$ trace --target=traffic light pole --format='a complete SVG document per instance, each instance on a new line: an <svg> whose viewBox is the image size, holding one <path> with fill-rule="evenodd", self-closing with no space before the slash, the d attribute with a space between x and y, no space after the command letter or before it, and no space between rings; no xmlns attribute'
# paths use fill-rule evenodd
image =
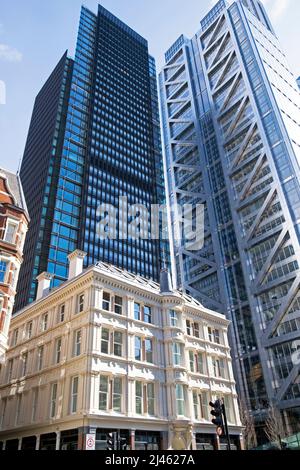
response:
<svg viewBox="0 0 300 470"><path fill-rule="evenodd" d="M121 449L121 443L120 434L120 430L118 430L117 433L117 450L120 451Z"/></svg>
<svg viewBox="0 0 300 470"><path fill-rule="evenodd" d="M222 403L222 409L224 420L225 433L226 435L227 440L228 450L231 450L231 446L229 433L227 420L226 411L224 403Z"/></svg>

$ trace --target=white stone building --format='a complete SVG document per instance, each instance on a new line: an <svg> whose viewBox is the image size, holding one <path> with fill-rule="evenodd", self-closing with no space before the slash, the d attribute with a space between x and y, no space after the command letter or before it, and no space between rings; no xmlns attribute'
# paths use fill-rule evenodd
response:
<svg viewBox="0 0 300 470"><path fill-rule="evenodd" d="M14 316L11 323L10 340L6 366L2 369L0 379L0 441L3 449L85 449L87 434L93 434L97 449L106 449L107 432L119 430L131 449L191 449L219 448L222 443L217 439L215 426L211 424L209 401L221 397L226 405L232 444L239 448L241 444L241 427L227 335L229 323L224 316L204 308L196 301L170 288L169 275L163 270L161 285L102 263L82 271L84 253L77 251L70 255L70 271L69 280L49 293L50 276L46 273L40 274L37 300Z"/></svg>

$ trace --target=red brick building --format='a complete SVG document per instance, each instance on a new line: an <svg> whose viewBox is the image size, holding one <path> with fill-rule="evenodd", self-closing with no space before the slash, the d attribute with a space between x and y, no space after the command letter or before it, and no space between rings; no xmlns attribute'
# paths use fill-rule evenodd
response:
<svg viewBox="0 0 300 470"><path fill-rule="evenodd" d="M20 267L23 260L23 248L29 221L28 213L19 176L0 167L0 364L4 361L7 348L8 332L16 293L16 289Z"/></svg>

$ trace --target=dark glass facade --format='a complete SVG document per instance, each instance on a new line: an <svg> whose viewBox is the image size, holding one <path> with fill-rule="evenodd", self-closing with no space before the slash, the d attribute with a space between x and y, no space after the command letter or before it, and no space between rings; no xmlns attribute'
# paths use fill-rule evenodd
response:
<svg viewBox="0 0 300 470"><path fill-rule="evenodd" d="M54 274L52 286L57 286L67 278L68 264L67 255L78 247L87 252L87 265L102 261L108 262L150 279L158 280L160 269L160 251L159 241L150 239L150 223L145 229L149 237L105 239L98 236L97 228L101 218L99 211L100 204L110 204L120 211L125 209L125 200L119 208L119 197L127 197L128 206L141 204L150 210L152 204L161 204L164 200L164 188L162 164L155 63L149 54L147 41L99 5L97 16L82 6L75 60L68 59L66 53L39 95L39 99L34 108L29 134L21 169L21 176L32 222L24 257L24 267L20 274L20 281L16 310L34 300L36 291L36 276L44 270ZM45 123L45 135L36 140L42 113ZM39 148L43 145L45 158L38 160ZM38 188L33 188L34 182L39 177ZM117 234L121 228L117 217Z"/></svg>

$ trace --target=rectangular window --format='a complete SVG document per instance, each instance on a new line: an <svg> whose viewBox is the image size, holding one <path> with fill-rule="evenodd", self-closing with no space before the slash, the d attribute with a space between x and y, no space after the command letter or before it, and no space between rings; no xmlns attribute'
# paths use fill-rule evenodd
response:
<svg viewBox="0 0 300 470"><path fill-rule="evenodd" d="M109 354L109 330L104 328L102 328L101 339L101 353L105 354Z"/></svg>
<svg viewBox="0 0 300 470"><path fill-rule="evenodd" d="M55 343L55 362L56 364L60 363L61 357L62 343L62 339L60 338L58 338Z"/></svg>
<svg viewBox="0 0 300 470"><path fill-rule="evenodd" d="M7 372L7 380L5 381L10 382L12 379L13 369L13 365L14 361L15 360L11 359L8 361Z"/></svg>
<svg viewBox="0 0 300 470"><path fill-rule="evenodd" d="M2 401L2 407L0 407L1 411L0 428L4 427L5 417L6 413L7 399L8 398L3 398Z"/></svg>
<svg viewBox="0 0 300 470"><path fill-rule="evenodd" d="M177 327L178 325L178 316L176 311L174 310L170 310L169 315L170 321L170 325L173 327Z"/></svg>
<svg viewBox="0 0 300 470"><path fill-rule="evenodd" d="M71 385L71 413L76 413L77 411L78 392L79 383L79 379L78 377L74 377L72 380Z"/></svg>
<svg viewBox="0 0 300 470"><path fill-rule="evenodd" d="M225 375L225 364L223 359L212 358L213 368L213 373L215 377L219 377L226 378Z"/></svg>
<svg viewBox="0 0 300 470"><path fill-rule="evenodd" d="M59 307L59 317L58 321L61 323L64 322L65 318L65 304L64 304Z"/></svg>
<svg viewBox="0 0 300 470"><path fill-rule="evenodd" d="M117 296L115 296L114 307L114 312L117 314L122 315L123 303L123 299L121 297Z"/></svg>
<svg viewBox="0 0 300 470"><path fill-rule="evenodd" d="M141 349L142 344L142 340L141 338L136 336L135 339L135 360L140 361L142 360Z"/></svg>
<svg viewBox="0 0 300 470"><path fill-rule="evenodd" d="M0 260L0 283L5 283L6 279L7 264L9 264L6 261Z"/></svg>
<svg viewBox="0 0 300 470"><path fill-rule="evenodd" d="M15 243L15 238L18 226L18 223L16 223L8 221L7 224L4 240L7 242L12 244Z"/></svg>
<svg viewBox="0 0 300 470"><path fill-rule="evenodd" d="M200 336L200 332L199 323L196 323L195 321L194 326L194 336L197 338L201 337Z"/></svg>
<svg viewBox="0 0 300 470"><path fill-rule="evenodd" d="M152 383L148 383L147 386L147 397L148 413L149 415L154 416L155 414L155 391L154 384Z"/></svg>
<svg viewBox="0 0 300 470"><path fill-rule="evenodd" d="M193 351L189 351L189 360L190 366L190 370L193 374L195 372L195 368L194 353Z"/></svg>
<svg viewBox="0 0 300 470"><path fill-rule="evenodd" d="M150 339L146 339L145 342L145 358L146 362L151 363L153 363L153 347L152 340Z"/></svg>
<svg viewBox="0 0 300 470"><path fill-rule="evenodd" d="M18 329L15 329L13 333L12 342L12 346L16 346L18 341L18 333L19 333Z"/></svg>
<svg viewBox="0 0 300 470"><path fill-rule="evenodd" d="M77 299L77 312L79 313L83 312L84 308L84 295L83 293L79 295Z"/></svg>
<svg viewBox="0 0 300 470"><path fill-rule="evenodd" d="M20 422L21 418L21 413L22 399L22 395L20 394L18 394L17 397L16 415L15 416L15 423L17 426Z"/></svg>
<svg viewBox="0 0 300 470"><path fill-rule="evenodd" d="M102 309L108 311L110 311L111 310L110 305L111 297L110 299L110 294L105 292L103 294Z"/></svg>
<svg viewBox="0 0 300 470"><path fill-rule="evenodd" d="M108 408L108 377L104 376L100 376L100 380L99 397L99 409L103 411L106 411Z"/></svg>
<svg viewBox="0 0 300 470"><path fill-rule="evenodd" d="M214 342L218 344L220 344L220 331L216 329L214 331Z"/></svg>
<svg viewBox="0 0 300 470"><path fill-rule="evenodd" d="M151 324L152 323L152 319L151 308L147 306L144 306L144 322Z"/></svg>
<svg viewBox="0 0 300 470"><path fill-rule="evenodd" d="M113 383L113 398L112 403L113 401L113 410L117 412L121 412L122 408L122 379L120 378L114 378Z"/></svg>
<svg viewBox="0 0 300 470"><path fill-rule="evenodd" d="M174 365L181 365L181 345L177 343L174 343L173 346L173 357Z"/></svg>
<svg viewBox="0 0 300 470"><path fill-rule="evenodd" d="M48 327L48 313L44 313L46 314L43 314L41 324L41 329L42 331L46 331Z"/></svg>
<svg viewBox="0 0 300 470"><path fill-rule="evenodd" d="M208 397L207 392L201 392L194 390L193 393L193 400L194 416L196 420L205 419L205 420L209 420L209 412Z"/></svg>
<svg viewBox="0 0 300 470"><path fill-rule="evenodd" d="M141 320L141 308L140 304L136 303L134 305L134 319L137 320Z"/></svg>
<svg viewBox="0 0 300 470"><path fill-rule="evenodd" d="M32 320L31 322L27 323L26 328L26 339L30 339L32 336L33 324Z"/></svg>
<svg viewBox="0 0 300 470"><path fill-rule="evenodd" d="M82 336L82 332L83 331L79 330L74 333L74 356L80 356L81 352L81 346Z"/></svg>
<svg viewBox="0 0 300 470"><path fill-rule="evenodd" d="M142 382L136 381L136 414L143 414L143 386Z"/></svg>
<svg viewBox="0 0 300 470"><path fill-rule="evenodd" d="M113 347L114 355L120 357L122 357L122 352L123 338L123 334L120 332L114 332L113 338L114 336Z"/></svg>
<svg viewBox="0 0 300 470"><path fill-rule="evenodd" d="M220 331L216 329L214 329L210 327L208 327L208 331L209 341L218 344L220 344Z"/></svg>
<svg viewBox="0 0 300 470"><path fill-rule="evenodd" d="M37 411L38 403L38 392L39 392L38 388L34 388L36 389L33 389L32 409L32 422L35 422L36 420Z"/></svg>
<svg viewBox="0 0 300 470"><path fill-rule="evenodd" d="M195 420L199 420L202 418L201 409L201 395L199 394L195 391L193 391L193 400L194 416Z"/></svg>
<svg viewBox="0 0 300 470"><path fill-rule="evenodd" d="M209 401L209 397L207 392L202 392L201 395L202 416L205 420L209 421L210 419L210 412Z"/></svg>
<svg viewBox="0 0 300 470"><path fill-rule="evenodd" d="M233 404L233 400L231 396L227 395L226 394L223 398L223 401L225 408L228 421L233 424L235 423L234 413Z"/></svg>
<svg viewBox="0 0 300 470"><path fill-rule="evenodd" d="M51 387L51 393L50 410L50 418L55 418L56 412L57 393L57 383L53 383Z"/></svg>
<svg viewBox="0 0 300 470"><path fill-rule="evenodd" d="M197 356L197 372L201 374L205 374L204 361L204 357L202 353L198 353Z"/></svg>
<svg viewBox="0 0 300 470"><path fill-rule="evenodd" d="M185 404L184 393L184 389L183 385L179 384L177 384L176 387L176 399L177 411L177 415L181 416L185 416Z"/></svg>
<svg viewBox="0 0 300 470"><path fill-rule="evenodd" d="M191 322L188 320L186 320L186 327L187 335L190 336L191 336L191 330L192 332L191 327Z"/></svg>
<svg viewBox="0 0 300 470"><path fill-rule="evenodd" d="M40 346L39 348L38 346L37 363L37 369L38 371L42 370L43 366L44 349L44 346Z"/></svg>

